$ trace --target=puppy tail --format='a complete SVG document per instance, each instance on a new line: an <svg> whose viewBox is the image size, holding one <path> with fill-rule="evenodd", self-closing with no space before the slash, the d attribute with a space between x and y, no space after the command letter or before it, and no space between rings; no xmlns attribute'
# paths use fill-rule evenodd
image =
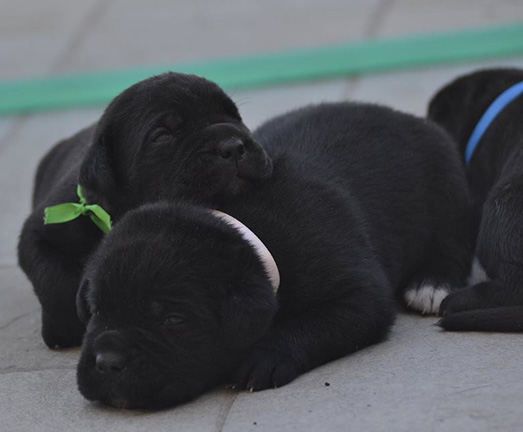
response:
<svg viewBox="0 0 523 432"><path fill-rule="evenodd" d="M504 332L523 332L523 306L509 306L507 307L502 307L486 309L481 309L445 314L437 324L445 330L454 331L481 331Z"/></svg>

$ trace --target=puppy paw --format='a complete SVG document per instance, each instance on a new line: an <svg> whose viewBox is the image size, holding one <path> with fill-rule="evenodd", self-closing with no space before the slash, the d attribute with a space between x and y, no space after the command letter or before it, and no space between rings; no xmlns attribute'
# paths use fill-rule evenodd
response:
<svg viewBox="0 0 523 432"><path fill-rule="evenodd" d="M441 303L439 313L442 316L449 313L462 311L467 309L467 305L465 299L465 297L461 295L462 294L457 291L446 297Z"/></svg>
<svg viewBox="0 0 523 432"><path fill-rule="evenodd" d="M296 362L289 356L269 349L256 347L251 350L234 375L234 388L248 390L252 392L272 388L280 387L294 380L300 374Z"/></svg>
<svg viewBox="0 0 523 432"><path fill-rule="evenodd" d="M80 322L76 316L68 316L64 313L58 318L54 318L48 314L42 313L42 337L46 345L51 349L56 349L76 347L81 346L85 329L84 325Z"/></svg>
<svg viewBox="0 0 523 432"><path fill-rule="evenodd" d="M464 311L489 308L493 307L506 306L499 302L499 292L506 292L506 289L505 289L494 281L488 281L461 289L453 291L449 296L445 298L440 307L440 315L451 313L463 312Z"/></svg>
<svg viewBox="0 0 523 432"><path fill-rule="evenodd" d="M440 285L429 283L423 283L418 286L408 288L404 294L404 300L409 308L425 314L438 314L442 302L449 294L451 290L447 285Z"/></svg>

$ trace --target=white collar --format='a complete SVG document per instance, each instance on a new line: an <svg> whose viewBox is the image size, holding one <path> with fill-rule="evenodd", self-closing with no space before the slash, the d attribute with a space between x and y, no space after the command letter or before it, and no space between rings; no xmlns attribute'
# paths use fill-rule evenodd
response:
<svg viewBox="0 0 523 432"><path fill-rule="evenodd" d="M280 284L280 277L277 265L271 253L261 240L246 226L238 220L230 215L217 210L211 210L211 213L225 222L237 230L244 240L248 242L253 247L255 252L258 256L270 280L274 292L277 292Z"/></svg>

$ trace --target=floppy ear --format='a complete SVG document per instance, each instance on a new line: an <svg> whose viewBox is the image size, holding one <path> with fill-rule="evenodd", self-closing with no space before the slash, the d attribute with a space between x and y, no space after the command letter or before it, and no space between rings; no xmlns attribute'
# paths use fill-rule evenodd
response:
<svg viewBox="0 0 523 432"><path fill-rule="evenodd" d="M77 314L81 322L85 325L89 322L91 315L90 308L87 299L87 295L89 288L89 282L87 278L85 278L81 281L76 297L76 304Z"/></svg>
<svg viewBox="0 0 523 432"><path fill-rule="evenodd" d="M278 308L277 297L267 276L248 265L241 265L245 258L238 260L238 277L239 285L227 292L221 308L223 338L232 348L240 350L248 347L262 337L267 331L273 320Z"/></svg>
<svg viewBox="0 0 523 432"><path fill-rule="evenodd" d="M475 86L462 79L458 79L439 90L432 98L429 103L427 113L428 118L443 127L460 145L460 147L464 147L475 124L469 125L472 112L471 108L473 101L478 100L475 96Z"/></svg>
<svg viewBox="0 0 523 432"><path fill-rule="evenodd" d="M427 112L427 117L432 120L438 123L446 126L456 118L462 110L461 101L464 95L460 89L456 89L457 85L456 83L451 83L440 89L429 101Z"/></svg>
<svg viewBox="0 0 523 432"><path fill-rule="evenodd" d="M272 292L270 286L261 292L242 294L231 293L222 306L222 314L224 339L228 345L237 350L245 349L263 336L266 332L271 324L277 309L276 297Z"/></svg>
<svg viewBox="0 0 523 432"><path fill-rule="evenodd" d="M80 169L79 183L86 189L100 197L107 197L113 194L115 189L115 180L114 163L107 139L107 135L96 133L94 142L92 143L85 156Z"/></svg>

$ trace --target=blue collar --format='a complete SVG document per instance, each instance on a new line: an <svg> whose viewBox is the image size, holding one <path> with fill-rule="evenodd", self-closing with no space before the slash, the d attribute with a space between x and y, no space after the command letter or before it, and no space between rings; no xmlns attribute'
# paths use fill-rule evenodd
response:
<svg viewBox="0 0 523 432"><path fill-rule="evenodd" d="M466 146L465 155L465 161L468 166L475 150L485 132L492 122L503 109L523 92L523 82L519 82L506 90L497 97L488 108L480 119L473 131Z"/></svg>

